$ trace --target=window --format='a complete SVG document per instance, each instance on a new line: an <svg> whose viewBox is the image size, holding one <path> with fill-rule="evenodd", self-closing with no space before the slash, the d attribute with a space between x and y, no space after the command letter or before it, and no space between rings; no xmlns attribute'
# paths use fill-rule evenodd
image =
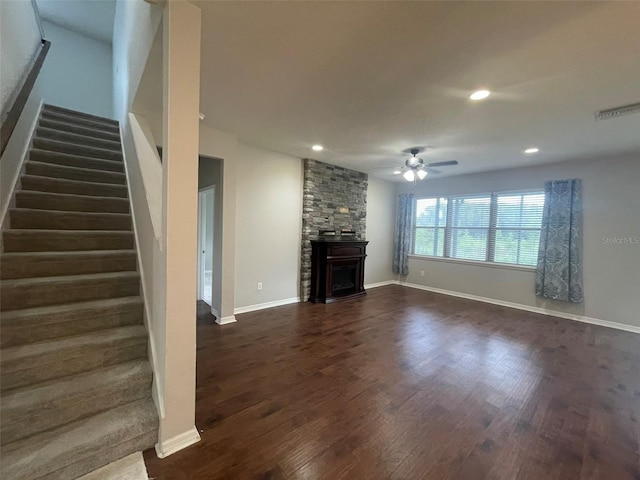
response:
<svg viewBox="0 0 640 480"><path fill-rule="evenodd" d="M537 261L538 247L544 203L544 192L523 192L416 199L413 254L430 256L534 266Z"/></svg>
<svg viewBox="0 0 640 480"><path fill-rule="evenodd" d="M452 197L451 202L451 219L449 223L450 253L448 257L452 258L485 261L487 257L491 210L491 196L480 196L476 197Z"/></svg>
<svg viewBox="0 0 640 480"><path fill-rule="evenodd" d="M445 240L444 241L447 210L447 198L430 198L416 200L416 211L414 253L420 255L439 256L443 256Z"/></svg>

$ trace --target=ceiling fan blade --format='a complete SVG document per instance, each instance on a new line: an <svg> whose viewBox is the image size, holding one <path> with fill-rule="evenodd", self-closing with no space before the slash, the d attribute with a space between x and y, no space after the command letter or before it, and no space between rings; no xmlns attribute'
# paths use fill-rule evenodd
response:
<svg viewBox="0 0 640 480"><path fill-rule="evenodd" d="M443 162L437 162L433 163L425 164L425 166L430 167L446 166L453 165L458 165L458 162L456 161L445 161Z"/></svg>
<svg viewBox="0 0 640 480"><path fill-rule="evenodd" d="M441 173L441 170L434 169L434 168L427 167L423 168L430 174L437 174Z"/></svg>

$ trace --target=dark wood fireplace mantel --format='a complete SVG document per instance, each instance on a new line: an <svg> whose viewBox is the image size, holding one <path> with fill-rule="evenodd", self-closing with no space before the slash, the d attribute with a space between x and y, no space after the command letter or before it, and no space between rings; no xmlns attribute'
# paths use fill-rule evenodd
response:
<svg viewBox="0 0 640 480"><path fill-rule="evenodd" d="M312 254L311 290L309 301L315 303L329 303L361 296L366 294L364 287L364 263L366 256L366 246L369 241L355 240L343 240L311 240Z"/></svg>

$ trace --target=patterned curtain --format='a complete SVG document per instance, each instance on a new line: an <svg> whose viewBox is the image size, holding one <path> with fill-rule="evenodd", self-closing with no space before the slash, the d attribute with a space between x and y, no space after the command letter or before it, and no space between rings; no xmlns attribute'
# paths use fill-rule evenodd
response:
<svg viewBox="0 0 640 480"><path fill-rule="evenodd" d="M545 183L545 204L543 216L536 275L535 294L547 298L579 303L583 301L582 264L582 186L580 178L571 180L549 181Z"/></svg>
<svg viewBox="0 0 640 480"><path fill-rule="evenodd" d="M408 256L410 252L413 228L413 194L401 194L398 199L394 237L393 266L393 272L396 274L407 275L409 271L408 266Z"/></svg>

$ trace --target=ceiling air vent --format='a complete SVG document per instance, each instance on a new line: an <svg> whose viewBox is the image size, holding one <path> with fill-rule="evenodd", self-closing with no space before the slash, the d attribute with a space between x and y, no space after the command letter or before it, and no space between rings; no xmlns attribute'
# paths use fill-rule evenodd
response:
<svg viewBox="0 0 640 480"><path fill-rule="evenodd" d="M613 108L605 110L600 110L595 112L595 121L605 120L622 116L636 113L640 113L640 103L636 103L627 105Z"/></svg>

